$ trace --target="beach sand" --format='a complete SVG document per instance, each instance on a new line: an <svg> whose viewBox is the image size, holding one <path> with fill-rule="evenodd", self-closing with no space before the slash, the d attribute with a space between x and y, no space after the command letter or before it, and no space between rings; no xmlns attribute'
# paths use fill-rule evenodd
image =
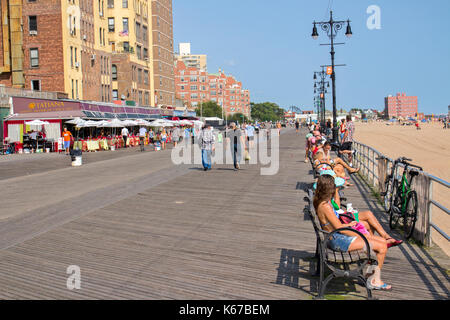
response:
<svg viewBox="0 0 450 320"><path fill-rule="evenodd" d="M422 167L426 172L444 180L450 181L450 129L443 129L441 123L420 124L422 130L417 130L415 126L404 126L396 124L388 125L384 122L374 122L370 123L355 123L355 140L372 147L381 153L393 159L402 156L413 159L412 163ZM433 206L432 221L448 234L450 234L450 220L446 214L438 208ZM446 208L450 208L450 189L443 187L435 182L433 188L434 199L445 206ZM433 231L433 241L437 244L450 256L450 247L447 240L440 236L437 232Z"/></svg>

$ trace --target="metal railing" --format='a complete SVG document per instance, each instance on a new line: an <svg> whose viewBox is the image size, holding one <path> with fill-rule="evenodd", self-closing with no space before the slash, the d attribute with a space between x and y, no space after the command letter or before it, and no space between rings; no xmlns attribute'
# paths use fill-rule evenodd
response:
<svg viewBox="0 0 450 320"><path fill-rule="evenodd" d="M383 187L380 182L381 180L377 173L379 173L378 166L379 162L377 158L383 157L387 162L386 172L389 173L394 165L394 160L383 155L378 151L371 147L355 141L353 143L353 147L356 152L353 158L354 165L360 168L360 173L367 178L368 182L381 191ZM422 172L423 175L429 178L428 195L427 203L428 219L428 228L426 237L428 240L427 246L431 246L431 228L434 229L449 242L450 238L437 224L433 223L432 218L433 207L436 207L440 209L448 215L450 214L450 210L446 207L434 199L433 198L433 187L435 183L437 183L449 189L450 187L450 183L426 172ZM403 167L400 163L398 166Z"/></svg>

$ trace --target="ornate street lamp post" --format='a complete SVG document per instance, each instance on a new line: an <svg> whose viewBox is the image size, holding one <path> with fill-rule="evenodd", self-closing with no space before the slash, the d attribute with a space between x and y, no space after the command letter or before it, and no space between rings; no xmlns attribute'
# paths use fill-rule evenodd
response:
<svg viewBox="0 0 450 320"><path fill-rule="evenodd" d="M333 13L334 12L330 11L330 20L325 22L313 22L313 30L312 35L313 39L317 39L319 35L318 33L317 26L318 24L322 30L326 32L331 41L331 65L332 69L331 73L332 85L333 109L333 142L337 142L338 133L337 122L336 94L336 88L335 59L334 40L339 30L343 28L344 24L347 23L347 26L345 35L349 38L352 36L352 32L350 24L350 20L344 21L337 21L333 20Z"/></svg>

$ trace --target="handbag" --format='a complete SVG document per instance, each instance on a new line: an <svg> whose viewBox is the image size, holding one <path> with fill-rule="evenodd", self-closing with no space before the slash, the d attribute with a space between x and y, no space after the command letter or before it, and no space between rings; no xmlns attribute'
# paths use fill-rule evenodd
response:
<svg viewBox="0 0 450 320"><path fill-rule="evenodd" d="M247 161L251 160L251 158L249 154L248 150L245 150L245 160Z"/></svg>

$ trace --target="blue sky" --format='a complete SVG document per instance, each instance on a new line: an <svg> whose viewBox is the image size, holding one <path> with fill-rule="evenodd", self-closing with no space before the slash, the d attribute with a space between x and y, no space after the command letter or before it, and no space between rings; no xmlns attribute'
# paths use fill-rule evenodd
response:
<svg viewBox="0 0 450 320"><path fill-rule="evenodd" d="M450 29L449 24L450 0L419 1L415 0L313 0L173 0L174 30L174 43L177 52L179 42L190 42L192 53L208 54L208 72L215 73L220 68L233 75L251 90L251 100L255 102L272 101L286 108L294 104L303 109L313 109L313 71L320 71L320 65L330 64L329 46L319 46L330 41L325 33L319 29L319 39L315 40L311 38L313 20L324 21L329 19L329 4L336 20L350 20L353 32L351 40L345 37L345 28L337 35L336 42L345 42L345 45L336 46L336 63L348 65L336 69L337 106L343 109L373 107L380 110L384 108L384 96L404 92L408 95L417 95L419 100L419 112L432 113L446 113L450 100ZM371 4L381 8L381 30L369 30L366 23L370 15L366 11ZM327 98L327 109L331 109L331 93Z"/></svg>

